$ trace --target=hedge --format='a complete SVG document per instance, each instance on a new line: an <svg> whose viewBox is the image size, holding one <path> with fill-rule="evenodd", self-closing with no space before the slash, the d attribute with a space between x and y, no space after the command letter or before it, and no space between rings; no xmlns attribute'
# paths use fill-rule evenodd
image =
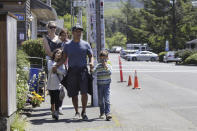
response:
<svg viewBox="0 0 197 131"><path fill-rule="evenodd" d="M195 53L197 53L197 50L183 49L185 50L180 50L176 52L175 56L178 57L182 58L182 60L184 63L187 58Z"/></svg>
<svg viewBox="0 0 197 131"><path fill-rule="evenodd" d="M35 40L28 40L22 43L22 47L21 45L22 50L26 51L24 52L28 54L28 56L33 57L39 57L45 59L45 52L43 47L43 43L42 39L39 39ZM29 59L32 66L33 65L41 65L41 60L37 59ZM45 66L45 61L44 64Z"/></svg>
<svg viewBox="0 0 197 131"><path fill-rule="evenodd" d="M27 58L27 54L22 51L23 50L18 50L17 53L17 70L16 68L17 74L17 83L16 88L17 86L17 109L19 110L21 109L25 106L28 90L29 92L28 88L28 84L29 72L30 64Z"/></svg>
<svg viewBox="0 0 197 131"><path fill-rule="evenodd" d="M197 64L197 53L194 54L188 57L185 61L186 64Z"/></svg>
<svg viewBox="0 0 197 131"><path fill-rule="evenodd" d="M159 58L159 62L163 62L163 58L166 54L168 52L161 52L158 54Z"/></svg>

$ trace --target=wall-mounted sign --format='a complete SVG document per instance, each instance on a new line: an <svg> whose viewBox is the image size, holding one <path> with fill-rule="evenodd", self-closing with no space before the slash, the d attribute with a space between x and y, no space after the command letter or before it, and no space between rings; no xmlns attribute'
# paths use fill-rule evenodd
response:
<svg viewBox="0 0 197 131"><path fill-rule="evenodd" d="M73 6L76 7L86 7L86 1L73 1Z"/></svg>
<svg viewBox="0 0 197 131"><path fill-rule="evenodd" d="M19 35L19 39L22 40L24 40L24 33L20 33Z"/></svg>
<svg viewBox="0 0 197 131"><path fill-rule="evenodd" d="M25 14L23 13L16 13L18 14L13 14L16 16L19 22L20 21L25 21Z"/></svg>

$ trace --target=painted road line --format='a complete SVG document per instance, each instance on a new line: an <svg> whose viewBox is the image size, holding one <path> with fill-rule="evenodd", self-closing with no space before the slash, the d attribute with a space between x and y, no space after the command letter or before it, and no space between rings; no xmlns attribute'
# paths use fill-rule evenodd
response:
<svg viewBox="0 0 197 131"><path fill-rule="evenodd" d="M172 107L169 109L194 109L195 108L196 110L197 106L180 106L178 107Z"/></svg>
<svg viewBox="0 0 197 131"><path fill-rule="evenodd" d="M140 70L137 69L136 68L137 72L144 73L197 73L197 71L191 71L193 70L187 71L188 70L185 71L181 70L173 71L166 70L160 71L152 70L142 71L139 69ZM129 70L123 70L124 73L131 73L135 71ZM117 70L112 70L112 73L119 73L119 71Z"/></svg>
<svg viewBox="0 0 197 131"><path fill-rule="evenodd" d="M170 66L171 67L175 67L174 64L166 65L162 64L154 65L147 65L143 64L135 65L131 64L133 65L124 65L124 62L122 66L123 67L132 67L137 66L150 67L157 66L162 67L160 66L166 67ZM112 67L119 67L118 63L117 65L112 65Z"/></svg>

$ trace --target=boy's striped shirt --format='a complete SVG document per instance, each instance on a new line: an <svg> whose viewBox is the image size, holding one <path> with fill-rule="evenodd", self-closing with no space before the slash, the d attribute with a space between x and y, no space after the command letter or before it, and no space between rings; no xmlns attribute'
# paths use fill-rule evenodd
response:
<svg viewBox="0 0 197 131"><path fill-rule="evenodd" d="M100 63L95 67L94 72L95 73L97 73L97 84L100 85L110 84L111 82L111 68L110 64L107 64L107 69L105 69L103 65Z"/></svg>

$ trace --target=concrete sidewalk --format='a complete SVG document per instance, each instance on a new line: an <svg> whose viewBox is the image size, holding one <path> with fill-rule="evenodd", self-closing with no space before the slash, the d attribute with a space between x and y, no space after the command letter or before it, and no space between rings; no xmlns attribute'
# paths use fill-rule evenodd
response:
<svg viewBox="0 0 197 131"><path fill-rule="evenodd" d="M64 115L60 115L58 121L53 120L50 113L50 99L47 95L46 100L46 101L42 103L40 107L33 108L32 112L30 116L28 116L29 123L30 123L27 130L30 131L92 131L96 130L97 131L111 131L120 128L120 124L116 117L114 112L112 110L113 118L111 121L107 121L104 119L99 119L99 108L97 107L91 107L90 105L91 101L91 96L89 96L88 107L86 112L89 119L88 121L78 120L73 120L73 119L75 112L73 107L72 104L71 98L66 97L64 100L63 105L63 111ZM80 107L79 111L81 112L81 101L78 102ZM79 100L80 100L80 96L79 95Z"/></svg>

